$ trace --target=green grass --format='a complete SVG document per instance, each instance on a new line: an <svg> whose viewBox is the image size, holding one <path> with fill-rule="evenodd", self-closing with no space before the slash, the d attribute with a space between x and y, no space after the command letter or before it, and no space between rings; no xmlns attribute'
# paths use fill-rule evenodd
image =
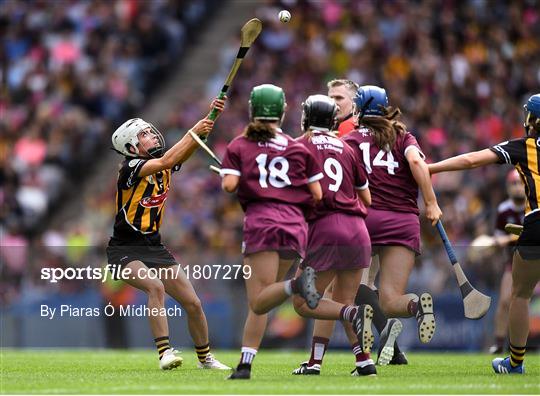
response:
<svg viewBox="0 0 540 396"><path fill-rule="evenodd" d="M528 354L526 360L527 374L522 376L495 375L490 367L491 356L483 354L463 354L445 353L429 354L409 353L409 366L394 366L378 367L378 377L350 377L349 372L354 365L351 353L330 351L325 358L322 375L306 377L290 375L291 370L306 357L306 352L261 351L256 358L251 381L224 381L228 372L201 370L196 369L196 357L192 351L183 351L184 365L176 370L164 372L158 369L156 352L149 350L115 351L77 350L21 350L5 349L1 352L1 393L94 394L164 394L177 393L200 394L351 394L397 393L404 394L462 393L471 394L486 393L509 394L513 393L528 394L540 393L540 359L538 354ZM217 351L216 355L222 362L232 365L237 362L239 355L238 351Z"/></svg>

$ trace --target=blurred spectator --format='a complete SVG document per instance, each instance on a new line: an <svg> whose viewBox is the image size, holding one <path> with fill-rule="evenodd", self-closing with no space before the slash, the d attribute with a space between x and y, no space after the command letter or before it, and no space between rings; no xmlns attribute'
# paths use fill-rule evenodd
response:
<svg viewBox="0 0 540 396"><path fill-rule="evenodd" d="M1 3L0 16L5 32L2 46L6 64L1 76L7 89L0 99L0 138L3 158L9 157L9 162L2 160L0 183L0 196L2 204L2 223L8 218L17 219L23 233L31 234L42 228L43 220L55 206L60 196L67 197L84 178L86 170L98 150L108 143L108 131L144 102L143 98L162 80L163 73L177 60L184 48L185 32L208 11L211 0L202 1L159 1L151 2L131 0L104 1L32 2L14 0Z"/></svg>
<svg viewBox="0 0 540 396"><path fill-rule="evenodd" d="M71 199L85 199L78 194L90 167L95 167L95 156L110 145L109 131L146 101L145 97L160 85L169 69L181 56L185 48L186 36L211 9L212 0L156 1L123 0L107 1L32 1L13 0L1 3L0 12L3 68L0 77L4 89L0 96L0 220L2 251L0 269L2 276L2 303L11 302L23 283L21 278L26 275L30 289L38 278L41 265L63 266L102 265L103 259L93 263L95 253L92 244L101 244L108 231L102 221L99 228L85 227L86 220L58 232L47 230L48 219L55 209ZM86 283L67 282L49 287L72 291L84 288ZM35 255L26 253L33 240L37 241ZM42 247L39 234L45 231ZM102 220L95 212L93 222ZM30 268L26 265L29 261L34 265Z"/></svg>

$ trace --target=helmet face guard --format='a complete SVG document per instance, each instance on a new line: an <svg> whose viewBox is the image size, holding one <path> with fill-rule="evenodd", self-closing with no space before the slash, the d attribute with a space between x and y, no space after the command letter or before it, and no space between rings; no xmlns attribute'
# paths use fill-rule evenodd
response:
<svg viewBox="0 0 540 396"><path fill-rule="evenodd" d="M165 152L165 143L164 138L160 131L152 124L148 124L150 125L152 135L157 139L157 144L150 148L146 150L148 154L151 158L159 158L163 156ZM139 145L141 144L139 140Z"/></svg>

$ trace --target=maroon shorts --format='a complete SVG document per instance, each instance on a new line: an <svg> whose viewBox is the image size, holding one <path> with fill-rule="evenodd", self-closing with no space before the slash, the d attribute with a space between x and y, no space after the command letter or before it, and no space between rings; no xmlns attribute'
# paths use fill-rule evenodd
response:
<svg viewBox="0 0 540 396"><path fill-rule="evenodd" d="M282 259L294 259L300 257L304 258L307 241L307 225L302 210L297 206L283 203L273 202L264 202L262 203L253 203L248 206L245 214L243 232L242 254L247 255L263 251L278 251Z"/></svg>
<svg viewBox="0 0 540 396"><path fill-rule="evenodd" d="M416 253L416 255L420 255L420 224L418 215L411 213L388 211L369 208L366 220L366 225L371 238L371 243L374 248L377 246L386 246L399 245L407 247Z"/></svg>
<svg viewBox="0 0 540 396"><path fill-rule="evenodd" d="M371 258L371 244L369 235L363 218L359 216L355 216L342 213L333 213L309 223L308 244L305 260L302 263L302 267L311 266L318 272L330 270L343 270L365 268L369 267Z"/></svg>

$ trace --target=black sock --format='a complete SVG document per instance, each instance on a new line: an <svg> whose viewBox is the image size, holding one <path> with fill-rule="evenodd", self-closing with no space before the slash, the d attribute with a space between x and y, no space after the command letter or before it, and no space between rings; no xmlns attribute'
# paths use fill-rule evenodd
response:
<svg viewBox="0 0 540 396"><path fill-rule="evenodd" d="M367 304L372 306L374 313L373 322L377 330L380 334L386 325L387 319L382 310L379 304L378 296L376 292L369 287L362 284L358 289L355 299L355 305Z"/></svg>

